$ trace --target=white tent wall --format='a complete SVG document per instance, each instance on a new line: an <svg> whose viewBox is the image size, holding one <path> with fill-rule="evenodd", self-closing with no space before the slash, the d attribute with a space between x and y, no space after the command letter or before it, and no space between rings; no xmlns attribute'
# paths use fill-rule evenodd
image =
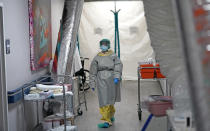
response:
<svg viewBox="0 0 210 131"><path fill-rule="evenodd" d="M153 50L151 46L144 15L144 10L142 1L121 1L116 3L117 10L120 9L122 10L119 13L119 28L120 44L121 59L124 65L123 70L123 79L130 80L137 80L137 68L138 62L153 57ZM89 63L85 64L88 66L85 68L89 69L90 62L99 50L99 41L104 38L110 39L111 43L111 49L115 48L114 47L114 32L115 28L114 21L114 14L109 10L114 10L114 2L88 2L84 4L80 25L79 32L80 51L82 57L86 57L90 58Z"/></svg>

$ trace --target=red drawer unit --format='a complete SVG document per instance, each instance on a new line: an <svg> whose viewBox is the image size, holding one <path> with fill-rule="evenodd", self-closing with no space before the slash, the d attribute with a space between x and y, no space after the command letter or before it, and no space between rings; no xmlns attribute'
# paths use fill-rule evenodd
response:
<svg viewBox="0 0 210 131"><path fill-rule="evenodd" d="M160 78L165 78L164 74L163 76L160 70L159 64L156 64L155 66L152 64L143 64L145 65L140 65L140 70L141 78L144 79Z"/></svg>

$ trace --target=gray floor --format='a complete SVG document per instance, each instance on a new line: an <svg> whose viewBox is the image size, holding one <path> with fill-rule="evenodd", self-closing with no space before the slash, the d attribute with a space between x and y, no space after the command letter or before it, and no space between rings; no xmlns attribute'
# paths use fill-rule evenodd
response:
<svg viewBox="0 0 210 131"><path fill-rule="evenodd" d="M78 131L131 131L140 131L147 118L149 114L146 110L143 110L143 114L141 123L138 119L137 110L137 81L123 81L122 92L122 100L120 103L116 103L115 105L116 109L116 114L115 116L116 120L114 123L110 128L106 129L98 129L97 124L101 122L100 119L99 109L98 104L97 93L90 90L87 94L88 106L88 111L83 110L83 115L76 118L75 122L78 127ZM160 94L161 92L159 85L157 82L147 82L143 81L145 82L141 82L141 95L143 100L146 96L153 94ZM147 131L166 131L166 118L164 117L156 118L154 116L150 124L147 129Z"/></svg>

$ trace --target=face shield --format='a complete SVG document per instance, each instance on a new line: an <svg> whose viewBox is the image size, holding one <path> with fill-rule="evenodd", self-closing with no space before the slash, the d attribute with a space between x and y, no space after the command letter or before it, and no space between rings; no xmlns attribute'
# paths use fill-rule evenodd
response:
<svg viewBox="0 0 210 131"><path fill-rule="evenodd" d="M104 39L100 41L100 49L103 51L107 51L110 47L110 41L108 39Z"/></svg>
<svg viewBox="0 0 210 131"><path fill-rule="evenodd" d="M109 43L105 41L102 41L100 45L101 47L103 45L108 47Z"/></svg>

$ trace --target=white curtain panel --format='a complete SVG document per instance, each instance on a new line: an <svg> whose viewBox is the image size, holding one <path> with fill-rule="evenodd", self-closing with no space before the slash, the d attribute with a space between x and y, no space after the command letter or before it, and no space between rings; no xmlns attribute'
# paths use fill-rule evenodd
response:
<svg viewBox="0 0 210 131"><path fill-rule="evenodd" d="M137 70L138 62L143 61L149 58L154 57L152 48L150 43L150 39L147 30L146 22L145 20L143 3L140 1L134 1L126 2L120 1L122 2L116 2L116 10L121 9L119 13L119 33L120 39L121 59L124 65L123 70L123 80L137 80ZM114 14L109 10L114 10L114 2L88 2L84 4L80 25L79 32L80 52L82 57L87 57L91 59L85 63L88 70L90 63L95 55L100 51L99 46L99 41L104 38L110 39L111 43L111 48L114 52L114 41L115 37L114 33L115 29L114 20Z"/></svg>

